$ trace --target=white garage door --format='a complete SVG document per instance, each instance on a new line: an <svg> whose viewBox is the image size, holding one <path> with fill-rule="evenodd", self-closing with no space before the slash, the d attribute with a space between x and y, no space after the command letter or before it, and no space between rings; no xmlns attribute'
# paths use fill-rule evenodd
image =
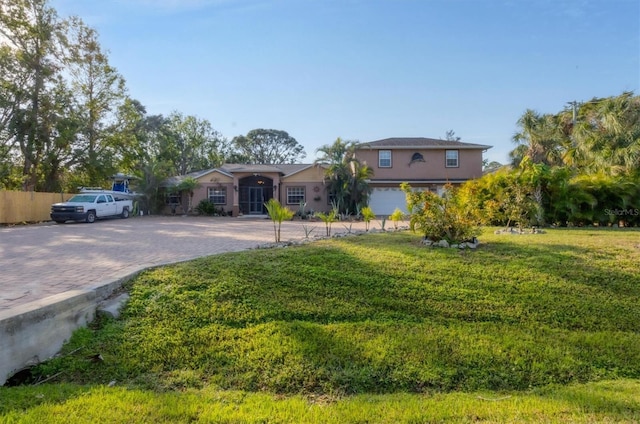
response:
<svg viewBox="0 0 640 424"><path fill-rule="evenodd" d="M405 193L398 188L374 188L370 197L369 205L376 215L391 215L395 209L398 208L407 214L406 205L406 198Z"/></svg>

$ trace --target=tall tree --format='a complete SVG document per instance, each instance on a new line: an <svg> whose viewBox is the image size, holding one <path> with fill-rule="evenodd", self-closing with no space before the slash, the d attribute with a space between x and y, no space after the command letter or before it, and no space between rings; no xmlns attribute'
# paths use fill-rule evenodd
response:
<svg viewBox="0 0 640 424"><path fill-rule="evenodd" d="M250 163L263 164L281 164L294 163L300 160L306 156L303 146L298 143L297 140L284 131L269 129L255 129L248 132L246 136L236 136L232 141L233 146L241 157L247 158Z"/></svg>
<svg viewBox="0 0 640 424"><path fill-rule="evenodd" d="M4 44L0 46L0 187L7 188L16 188L20 186L19 182L14 186L15 182L9 183L9 175L19 172L16 166L18 153L17 149L16 140L12 133L10 126L15 113L20 107L18 93L19 85L17 71L19 69L17 57L9 46Z"/></svg>
<svg viewBox="0 0 640 424"><path fill-rule="evenodd" d="M514 165L518 165L525 157L536 163L557 166L567 165L577 172L600 172L616 174L634 174L640 167L640 97L624 91L621 95L604 98L596 98L583 103L574 103L572 111L563 111L557 114L541 114L528 109L517 122L520 129L512 139L519 145L510 153Z"/></svg>
<svg viewBox="0 0 640 424"><path fill-rule="evenodd" d="M167 130L163 138L160 154L161 158L169 161L172 165L174 175L184 175L191 172L219 166L223 161L223 153L226 148L226 142L219 132L213 129L209 121L190 116L185 116L178 112L174 112L168 117Z"/></svg>
<svg viewBox="0 0 640 424"><path fill-rule="evenodd" d="M23 189L36 189L40 179L41 165L49 153L47 149L51 144L55 117L60 115L55 112L54 89L60 87L62 60L62 50L66 45L65 29L67 23L60 19L54 9L47 6L46 0L14 0L0 2L0 33L5 54L10 56L14 66L14 77L10 103L14 106L9 123L11 142L18 146L22 157Z"/></svg>
<svg viewBox="0 0 640 424"><path fill-rule="evenodd" d="M549 165L561 165L563 148L560 139L557 119L554 115L548 114L542 115L528 108L523 115L518 119L517 124L521 129L513 137L513 142L519 145L511 154L514 165L519 165L523 158L528 158L534 163L539 163Z"/></svg>
<svg viewBox="0 0 640 424"><path fill-rule="evenodd" d="M582 166L594 172L603 172L617 174L628 174L636 172L640 167L640 97L630 92L626 92L618 96L599 99L595 98L581 105L577 114L573 135L579 156L582 160Z"/></svg>
<svg viewBox="0 0 640 424"><path fill-rule="evenodd" d="M129 141L115 135L117 115L126 99L125 80L109 63L107 55L100 46L96 31L88 27L76 18L72 18L70 24L69 72L81 123L78 133L76 167L83 173L87 184L99 185L117 169L117 161L122 160L121 151L124 147L117 144Z"/></svg>

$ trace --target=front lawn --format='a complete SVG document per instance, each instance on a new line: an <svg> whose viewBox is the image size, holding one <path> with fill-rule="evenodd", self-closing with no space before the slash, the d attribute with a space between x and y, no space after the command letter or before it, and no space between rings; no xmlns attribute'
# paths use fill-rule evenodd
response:
<svg viewBox="0 0 640 424"><path fill-rule="evenodd" d="M640 232L631 230L558 229L535 235L495 235L486 230L476 251L420 247L418 236L406 232L348 237L297 247L226 254L146 272L130 284L131 299L121 320L99 319L91 328L78 331L59 357L34 369L34 379L56 377L39 386L0 389L0 417L10 421L44 416L79 417L90 409L98 420L103 411L120 411L123 417L133 414L143 421L198 420L220 422L332 422L511 421L640 421ZM87 358L100 353L102 362Z"/></svg>

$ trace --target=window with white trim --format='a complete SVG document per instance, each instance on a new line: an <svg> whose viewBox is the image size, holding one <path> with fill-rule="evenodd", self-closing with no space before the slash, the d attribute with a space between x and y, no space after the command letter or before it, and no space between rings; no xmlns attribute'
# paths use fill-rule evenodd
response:
<svg viewBox="0 0 640 424"><path fill-rule="evenodd" d="M379 150L379 167L382 168L388 168L392 167L392 157L391 150Z"/></svg>
<svg viewBox="0 0 640 424"><path fill-rule="evenodd" d="M459 165L459 151L457 150L446 150L445 155L445 166L448 167L458 167Z"/></svg>
<svg viewBox="0 0 640 424"><path fill-rule="evenodd" d="M208 197L209 201L213 204L222 204L226 205L227 201L226 200L226 187L208 187Z"/></svg>
<svg viewBox="0 0 640 424"><path fill-rule="evenodd" d="M287 204L299 204L305 202L305 187L287 187Z"/></svg>

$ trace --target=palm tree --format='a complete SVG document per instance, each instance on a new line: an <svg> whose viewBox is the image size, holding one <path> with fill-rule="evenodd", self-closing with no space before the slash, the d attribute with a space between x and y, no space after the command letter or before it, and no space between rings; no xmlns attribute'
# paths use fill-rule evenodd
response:
<svg viewBox="0 0 640 424"><path fill-rule="evenodd" d="M294 212L285 207L280 204L278 200L271 198L268 202L264 204L269 216L272 220L274 225L274 232L275 242L279 243L281 239L281 225L283 220L290 220L294 216Z"/></svg>
<svg viewBox="0 0 640 424"><path fill-rule="evenodd" d="M617 174L633 174L640 166L640 97L626 91L619 96L600 99L596 98L581 105L573 133L577 149L582 160L582 167L592 172L603 172Z"/></svg>
<svg viewBox="0 0 640 424"><path fill-rule="evenodd" d="M564 150L557 116L546 114L541 115L537 112L528 108L523 115L518 119L517 124L521 130L515 134L511 140L518 145L510 154L513 161L513 165L517 166L524 157L528 157L533 163L539 163L549 165L561 165Z"/></svg>
<svg viewBox="0 0 640 424"><path fill-rule="evenodd" d="M361 210L368 205L369 197L372 190L368 183L373 175L373 169L366 164L362 164L355 159L350 162L350 174L348 180L348 188L349 200L348 209L352 211L357 211Z"/></svg>
<svg viewBox="0 0 640 424"><path fill-rule="evenodd" d="M354 153L355 142L351 141L344 141L340 138L337 138L332 145L325 145L317 149L316 152L321 154L318 159L314 162L316 166L325 166L325 174L327 189L339 213L347 212L350 202L350 178L351 172L350 167L350 163L355 160Z"/></svg>
<svg viewBox="0 0 640 424"><path fill-rule="evenodd" d="M181 194L181 199L183 193L187 193L187 205L186 210L183 205L183 208L186 214L190 213L192 208L192 201L194 194L194 190L200 186L199 182L195 178L191 177L186 177L176 186L176 190Z"/></svg>
<svg viewBox="0 0 640 424"><path fill-rule="evenodd" d="M373 169L357 160L355 156L355 148L357 143L353 141L347 141L337 138L332 145L325 145L315 150L322 155L315 161L315 165L324 165L327 189L334 200L334 204L339 213L356 213L367 205L371 191L368 181L373 175Z"/></svg>

